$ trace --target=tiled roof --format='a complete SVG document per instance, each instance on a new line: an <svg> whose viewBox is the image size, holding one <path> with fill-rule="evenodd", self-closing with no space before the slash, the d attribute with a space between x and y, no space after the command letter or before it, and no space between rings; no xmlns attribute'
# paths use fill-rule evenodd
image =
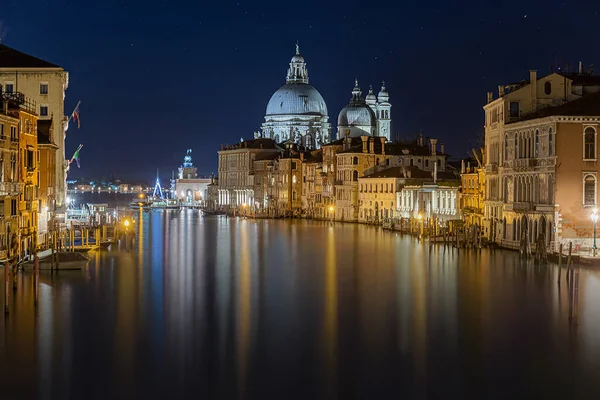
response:
<svg viewBox="0 0 600 400"><path fill-rule="evenodd" d="M54 64L30 55L11 48L3 44L0 44L0 68L62 68L59 66Z"/></svg>

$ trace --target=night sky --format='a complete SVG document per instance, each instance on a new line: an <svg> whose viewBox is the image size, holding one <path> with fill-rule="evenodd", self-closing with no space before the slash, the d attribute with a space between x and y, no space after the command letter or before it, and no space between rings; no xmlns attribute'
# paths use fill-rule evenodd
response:
<svg viewBox="0 0 600 400"><path fill-rule="evenodd" d="M548 73L553 65L597 64L600 69L598 35L600 3L568 1L507 1L496 4L463 1L460 7L449 1L234 1L141 1L1 0L0 35L6 45L63 66L71 75L66 100L68 114L81 99L81 130L72 124L67 135L68 157L81 142L81 169L73 169L68 178L111 176L152 181L158 167L164 180L181 164L186 148L193 148L193 158L201 174L217 173L217 151L222 143L235 143L242 137L250 140L264 119L265 107L272 93L285 83L286 72L297 39L307 63L311 83L324 96L334 128L339 110L348 103L355 76L366 94L370 83L378 92L381 80L385 80L392 106L393 134L405 136L422 130L426 136L438 137L446 142L446 151L457 158L464 157L483 127L483 107L487 90L497 94L497 85L527 79L529 69L537 69L540 76Z"/></svg>

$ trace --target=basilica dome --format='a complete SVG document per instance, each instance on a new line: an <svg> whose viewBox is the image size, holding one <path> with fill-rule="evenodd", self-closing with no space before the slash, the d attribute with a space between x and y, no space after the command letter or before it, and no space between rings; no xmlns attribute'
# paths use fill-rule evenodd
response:
<svg viewBox="0 0 600 400"><path fill-rule="evenodd" d="M268 103L266 110L266 116L277 115L313 115L326 116L328 115L325 101L319 92L309 84L305 83L287 83L276 91L272 96Z"/></svg>
<svg viewBox="0 0 600 400"><path fill-rule="evenodd" d="M364 103L360 104L350 104L343 108L340 112L338 119L338 126L348 127L353 126L376 126L376 117L373 111L369 106Z"/></svg>

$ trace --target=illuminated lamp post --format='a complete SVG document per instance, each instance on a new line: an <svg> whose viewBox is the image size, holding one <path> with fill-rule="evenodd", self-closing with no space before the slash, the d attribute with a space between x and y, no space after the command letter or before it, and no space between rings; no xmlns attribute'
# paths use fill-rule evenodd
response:
<svg viewBox="0 0 600 400"><path fill-rule="evenodd" d="M595 207L592 213L591 218L593 222L593 255L595 258L597 249L596 238L596 225L599 217L598 212L598 211Z"/></svg>

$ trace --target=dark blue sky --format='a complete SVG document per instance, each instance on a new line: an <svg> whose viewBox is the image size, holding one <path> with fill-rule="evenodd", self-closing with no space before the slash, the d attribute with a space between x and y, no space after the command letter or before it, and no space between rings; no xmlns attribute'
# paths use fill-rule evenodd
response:
<svg viewBox="0 0 600 400"><path fill-rule="evenodd" d="M234 143L242 137L249 139L262 123L267 103L272 93L285 82L285 73L297 39L306 58L311 82L326 100L331 122L335 124L339 110L349 101L355 75L366 93L370 82L378 90L381 79L386 81L392 105L393 133L404 135L422 130L426 136L438 137L446 142L446 151L456 157L464 157L484 123L482 108L488 91L497 91L497 84L527 79L529 69L538 69L540 75L548 73L552 64L599 64L598 27L600 3L569 1L506 1L491 5L482 2L414 1L194 1L105 0L97 1L47 0L43 1L1 0L0 33L5 44L63 66L71 73L66 102L67 113L81 100L81 130L72 125L67 138L68 155L82 142L81 169L74 169L69 177L90 177L113 174L124 178L152 180L157 167L164 178L181 164L186 148L191 148L200 173L207 174L217 171L216 152L222 143Z"/></svg>

